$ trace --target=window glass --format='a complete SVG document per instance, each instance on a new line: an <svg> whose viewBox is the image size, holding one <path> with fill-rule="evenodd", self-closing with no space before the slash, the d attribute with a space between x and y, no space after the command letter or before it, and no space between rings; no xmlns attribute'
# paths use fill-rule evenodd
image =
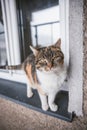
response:
<svg viewBox="0 0 87 130"><path fill-rule="evenodd" d="M19 28L20 38L21 49L22 53L22 57L26 58L30 51L29 49L29 45L31 44L35 46L37 45L46 46L52 44L56 42L60 36L60 27L59 10L59 4L58 0L31 0L33 1L25 0L16 0L17 5L18 19Z"/></svg>
<svg viewBox="0 0 87 130"><path fill-rule="evenodd" d="M59 13L59 5L56 5L45 9L43 9L39 11L33 12L32 15L31 27L32 37L33 45L38 45L38 44L42 46L50 45L51 44L55 43L55 41L59 38L60 34L60 28Z"/></svg>

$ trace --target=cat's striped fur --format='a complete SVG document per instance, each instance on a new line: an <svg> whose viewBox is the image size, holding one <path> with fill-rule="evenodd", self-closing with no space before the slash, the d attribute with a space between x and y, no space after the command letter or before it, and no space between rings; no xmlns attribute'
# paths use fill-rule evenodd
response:
<svg viewBox="0 0 87 130"><path fill-rule="evenodd" d="M46 47L38 48L36 49L31 46L32 47L30 47L33 52L33 54L29 55L26 60L25 60L23 64L14 66L0 66L0 69L7 69L20 70L20 69L24 70L26 74L29 81L28 82L27 96L30 97L33 95L31 88L34 88L38 90L42 105L42 109L45 110L47 110L50 106L50 108L52 111L56 111L58 108L56 104L54 103L55 97L57 93L58 92L60 87L64 81L66 77L66 68L64 66L64 56L61 50L61 46L60 48L61 43L61 39L59 39L56 43L56 44ZM47 95L48 97L48 102L47 99Z"/></svg>

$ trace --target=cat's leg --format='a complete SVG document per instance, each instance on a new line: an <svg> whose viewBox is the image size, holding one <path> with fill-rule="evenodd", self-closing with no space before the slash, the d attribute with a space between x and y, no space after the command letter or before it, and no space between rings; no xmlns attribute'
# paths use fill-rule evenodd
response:
<svg viewBox="0 0 87 130"><path fill-rule="evenodd" d="M29 98L33 96L32 87L29 80L27 76L26 77L27 89L27 97Z"/></svg>
<svg viewBox="0 0 87 130"><path fill-rule="evenodd" d="M57 93L56 92L54 93L50 93L48 96L48 102L51 110L55 112L56 111L58 110L58 106L54 103L55 98Z"/></svg>
<svg viewBox="0 0 87 130"><path fill-rule="evenodd" d="M33 96L32 88L31 88L29 84L27 84L27 97L30 98Z"/></svg>
<svg viewBox="0 0 87 130"><path fill-rule="evenodd" d="M47 96L42 94L39 92L39 95L41 102L42 109L45 111L47 111L49 107L47 101Z"/></svg>

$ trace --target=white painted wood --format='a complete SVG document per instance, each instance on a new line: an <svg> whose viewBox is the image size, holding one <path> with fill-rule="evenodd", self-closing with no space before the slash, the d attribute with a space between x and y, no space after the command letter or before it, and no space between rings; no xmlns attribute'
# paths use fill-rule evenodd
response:
<svg viewBox="0 0 87 130"><path fill-rule="evenodd" d="M69 0L59 0L60 15L60 34L62 43L61 48L62 46L62 50L65 56L65 62L68 67L69 61Z"/></svg>
<svg viewBox="0 0 87 130"><path fill-rule="evenodd" d="M18 25L17 14L16 1L17 0L9 0L10 16L11 18L11 23L12 27L11 25L12 33L12 39L11 44L13 44L14 58L14 64L20 64L21 61L19 60L21 59L20 56L20 51L19 38ZM8 0L6 0L6 1L7 1Z"/></svg>
<svg viewBox="0 0 87 130"><path fill-rule="evenodd" d="M26 76L24 72L17 73L13 73L12 71L12 73L4 72L0 72L0 78L12 81L14 81L22 83L27 83L26 80ZM21 74L20 75L20 73L21 73Z"/></svg>
<svg viewBox="0 0 87 130"><path fill-rule="evenodd" d="M9 44L10 58L11 58L11 61L10 61L11 65L14 65L15 63L14 63L14 50L13 50L12 23L11 23L11 15L10 14L9 0L4 0L4 3L5 3L5 10L7 11L5 13L6 13L6 18L7 18L7 21L6 22L7 22L7 33L8 33L9 43L8 44ZM6 31L6 30L5 31ZM6 32L5 32L6 33ZM7 48L6 49L7 49Z"/></svg>
<svg viewBox="0 0 87 130"><path fill-rule="evenodd" d="M11 59L10 54L9 41L8 29L7 22L6 10L5 1L3 0L1 0L1 4L3 17L4 27L5 35L6 49L8 62L9 66L11 63Z"/></svg>
<svg viewBox="0 0 87 130"><path fill-rule="evenodd" d="M17 15L16 10L17 12L16 7L16 1L14 0L1 0L2 6L3 19L5 28L4 27L5 31L6 47L8 58L8 62L9 60L8 64L14 65L16 64L20 64L20 58L21 60L20 56L20 52L19 39L18 30Z"/></svg>

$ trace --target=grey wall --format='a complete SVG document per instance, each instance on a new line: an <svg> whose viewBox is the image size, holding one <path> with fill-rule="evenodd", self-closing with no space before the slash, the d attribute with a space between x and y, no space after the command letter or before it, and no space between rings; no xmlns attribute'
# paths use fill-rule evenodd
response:
<svg viewBox="0 0 87 130"><path fill-rule="evenodd" d="M73 111L78 115L82 115L82 110L83 94L83 0L69 0L69 51L70 57L69 74L68 84L69 88L69 109L67 109L71 112Z"/></svg>

